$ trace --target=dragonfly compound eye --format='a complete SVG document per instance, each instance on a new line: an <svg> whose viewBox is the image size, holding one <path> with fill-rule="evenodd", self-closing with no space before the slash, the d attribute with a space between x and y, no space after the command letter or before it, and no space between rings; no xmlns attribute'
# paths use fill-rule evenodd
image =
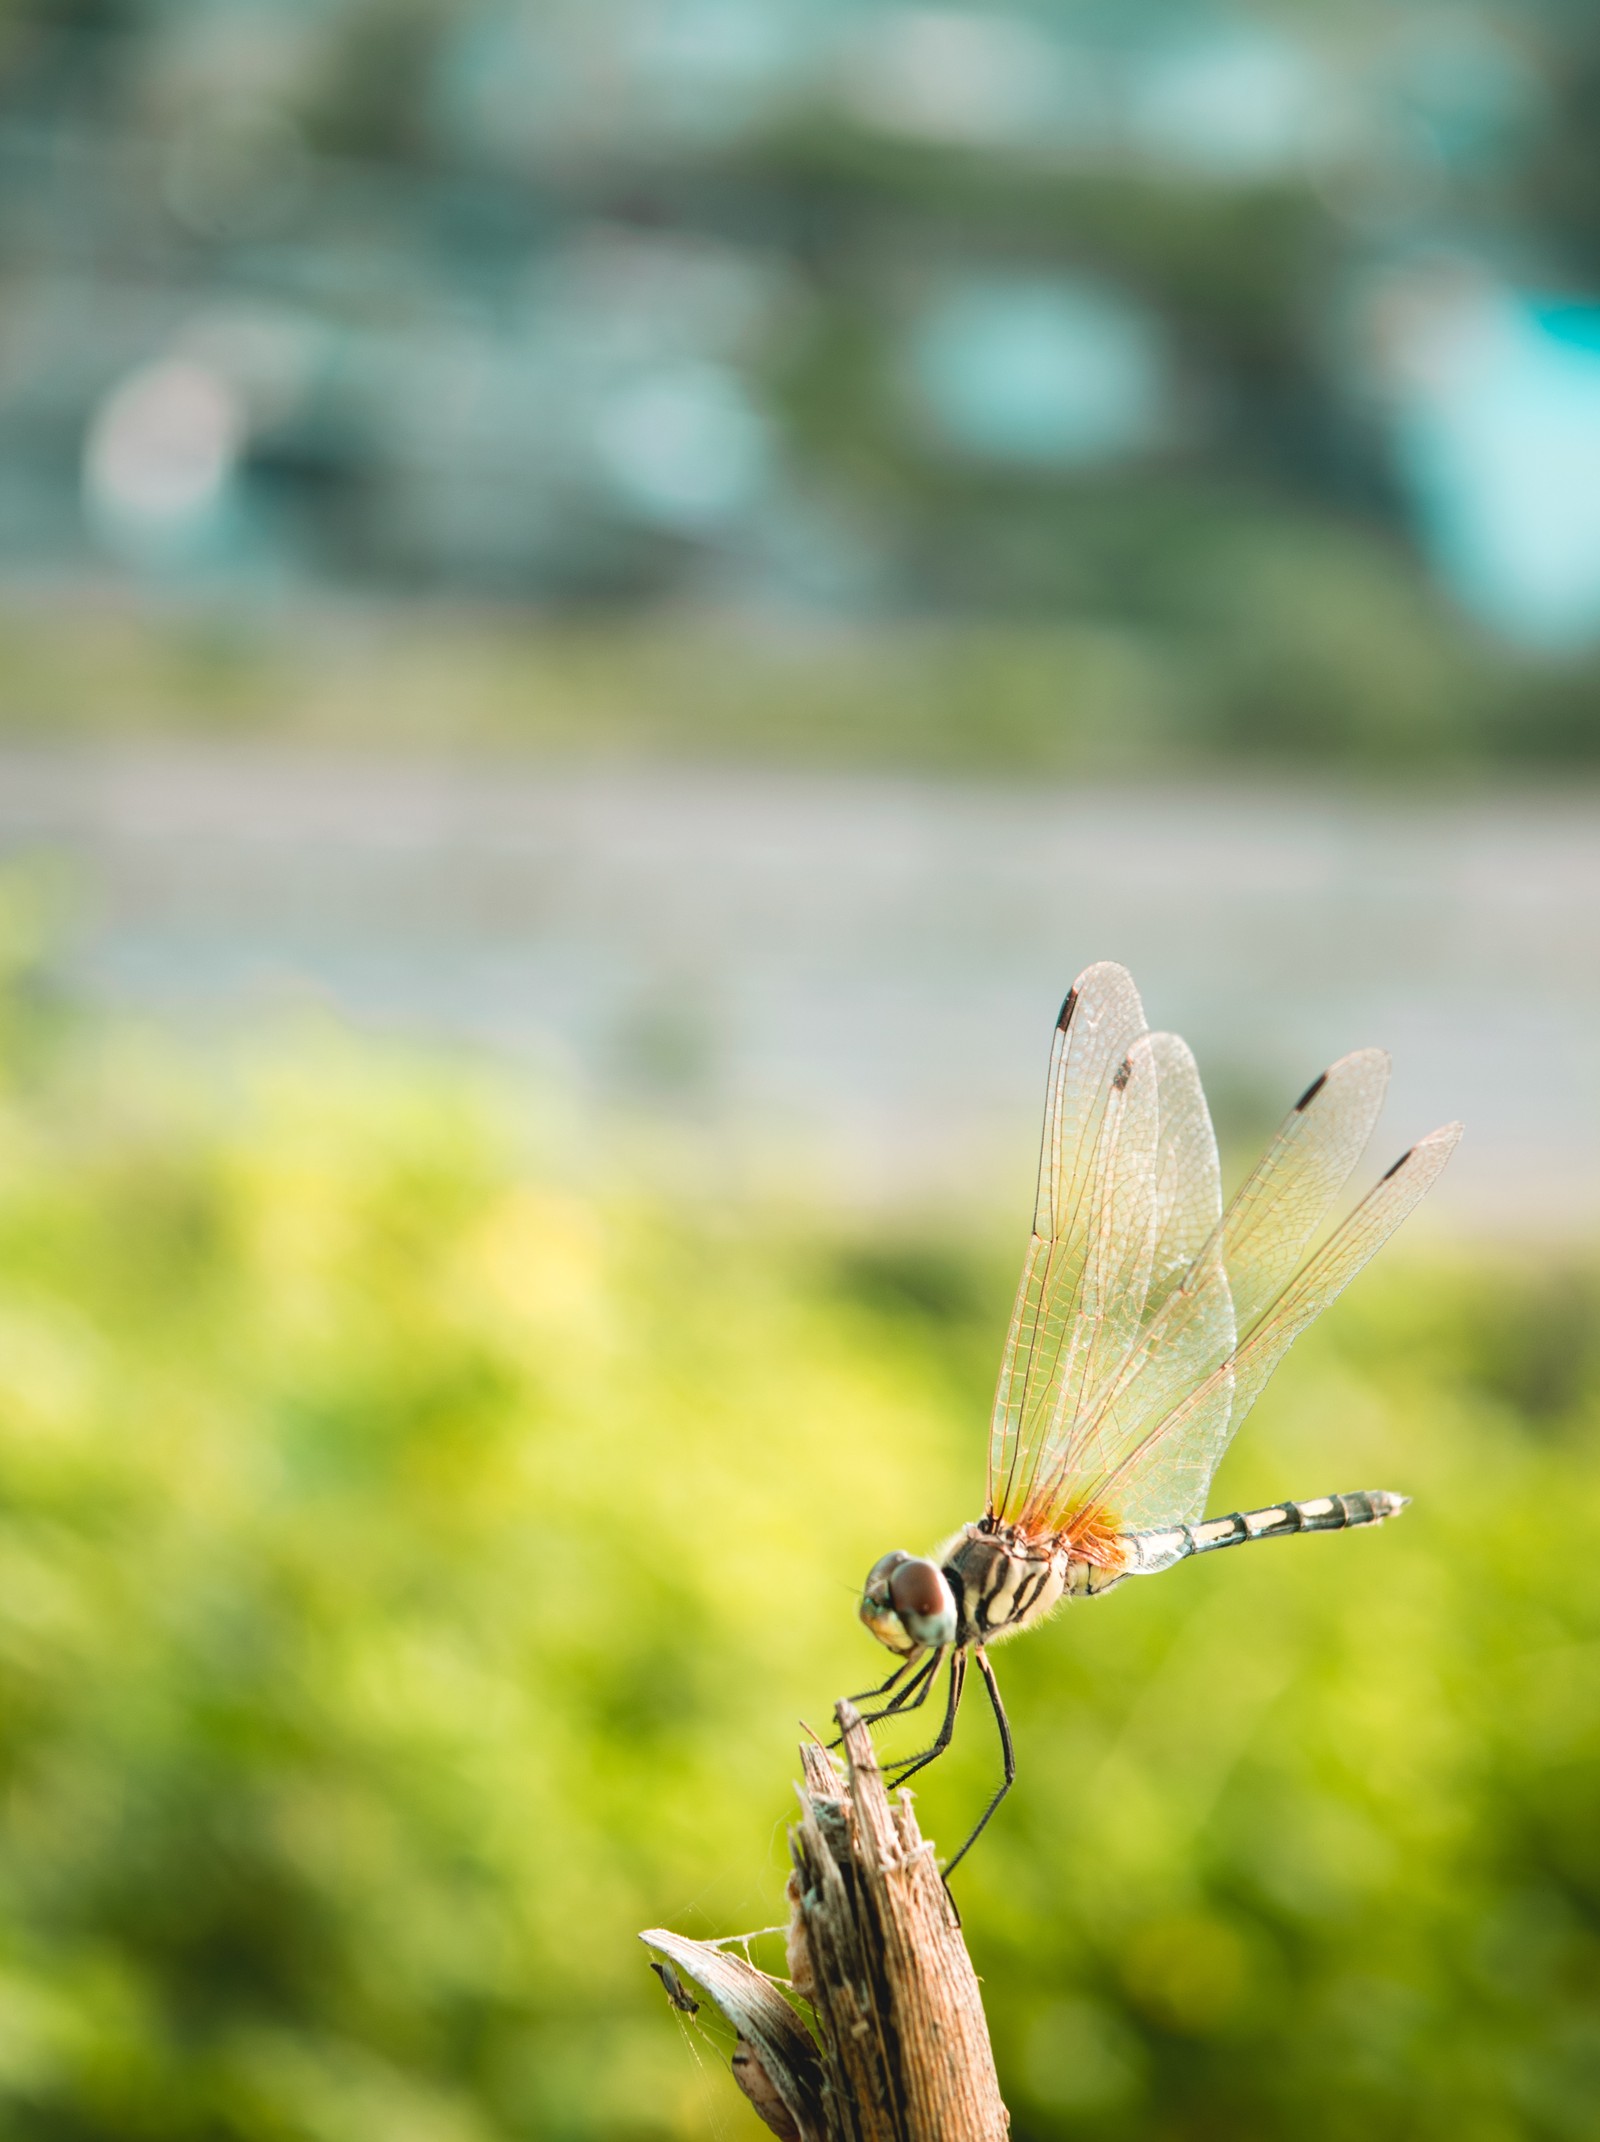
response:
<svg viewBox="0 0 1600 2142"><path fill-rule="evenodd" d="M868 1573L859 1610L861 1620L886 1647L898 1653L908 1653L916 1648L916 1640L908 1634L892 1602L890 1588L892 1575L912 1558L903 1550L897 1550L880 1558Z"/></svg>
<svg viewBox="0 0 1600 2142"><path fill-rule="evenodd" d="M929 1647L953 1642L956 1631L956 1607L948 1581L933 1561L909 1557L898 1564L889 1577L889 1597L902 1623L919 1644Z"/></svg>
<svg viewBox="0 0 1600 2142"><path fill-rule="evenodd" d="M954 1641L957 1617L953 1594L943 1574L932 1561L911 1557L901 1549L881 1558L867 1575L859 1617L885 1647L904 1656Z"/></svg>
<svg viewBox="0 0 1600 2142"><path fill-rule="evenodd" d="M880 1605L887 1605L890 1599L890 1582L895 1571L912 1559L905 1550L896 1550L881 1557L870 1570L864 1586L864 1596Z"/></svg>

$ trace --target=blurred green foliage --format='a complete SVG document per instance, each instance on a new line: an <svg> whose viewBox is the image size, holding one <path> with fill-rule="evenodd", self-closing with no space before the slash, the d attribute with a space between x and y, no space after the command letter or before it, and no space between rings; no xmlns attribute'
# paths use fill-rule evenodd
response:
<svg viewBox="0 0 1600 2142"><path fill-rule="evenodd" d="M995 498L971 569L986 556L1079 575L1062 597L1078 622L927 623L822 632L680 614L529 620L469 610L297 616L291 630L243 611L141 613L116 604L72 607L69 630L48 606L0 607L0 741L43 743L236 738L393 750L506 750L593 761L624 757L1030 779L1329 772L1398 786L1588 775L1600 761L1600 666L1537 664L1486 643L1452 621L1401 554L1364 536L1297 523L1292 533L1247 499L1221 504L1174 488L1163 496L1086 495L1072 507L1040 497L1030 511ZM1074 513L1088 546L1063 536L1062 515Z"/></svg>
<svg viewBox="0 0 1600 2142"><path fill-rule="evenodd" d="M646 1923L725 1932L779 1917L797 1726L882 1663L853 1617L855 1585L886 1546L927 1546L980 1504L982 1430L1011 1261L929 1231L850 1236L799 1215L674 1206L613 1153L600 1180L505 1075L300 1027L182 1054L172 1038L75 1022L36 991L11 996L0 1118L0 2132L22 2138L389 2142L757 2132L730 2085L696 2068L633 1936ZM1389 1257L1297 1352L1224 1474L1217 1505L1371 1484L1412 1490L1417 1507L1384 1532L1233 1557L1123 1590L999 1655L1024 1766L1018 1790L961 1883L1018 2137L1574 2138L1591 2133L1600 2079L1600 1280L1591 1264L1414 1251ZM976 1712L921 1798L925 1827L948 1844L972 1817L996 1767L989 1726Z"/></svg>

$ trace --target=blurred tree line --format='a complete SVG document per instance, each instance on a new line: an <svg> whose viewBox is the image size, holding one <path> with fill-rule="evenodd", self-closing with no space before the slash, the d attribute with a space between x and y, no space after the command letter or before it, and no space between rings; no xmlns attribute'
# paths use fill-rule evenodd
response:
<svg viewBox="0 0 1600 2142"><path fill-rule="evenodd" d="M870 4L743 11L705 0L603 8L457 0L353 0L321 10L11 0L0 31L0 277L14 326L0 380L0 453L13 478L0 565L128 572L133 586L257 604L321 589L478 595L559 610L676 604L845 625L981 621L1003 636L1094 635L1130 653L1126 727L1201 748L1339 757L1345 749L1569 761L1595 749L1599 530L1559 535L1589 434L1513 498L1471 460L1472 410L1430 431L1430 334L1471 335L1474 298L1437 264L1571 297L1562 319L1540 312L1504 397L1541 392L1539 363L1575 368L1574 423L1589 424L1587 292L1600 216L1589 170L1596 40L1581 11L1506 7L1460 22L1358 10L1318 25L1293 8L1244 17L1073 7L946 11ZM1075 679L1065 660L1045 687L1070 760ZM1007 758L1010 695L999 681L992 753ZM1519 513L1532 551L1505 550Z"/></svg>

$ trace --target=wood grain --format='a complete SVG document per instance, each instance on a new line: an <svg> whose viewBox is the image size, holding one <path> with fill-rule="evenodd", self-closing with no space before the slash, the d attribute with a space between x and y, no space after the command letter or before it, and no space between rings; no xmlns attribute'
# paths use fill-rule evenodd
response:
<svg viewBox="0 0 1600 2142"><path fill-rule="evenodd" d="M844 1745L844 1769L816 1744L802 1747L801 1819L791 1831L789 1961L793 1993L804 2002L811 2028L775 1981L718 1948L655 1929L640 1937L699 1985L739 2035L735 2064L742 2086L773 2131L807 2142L1003 2142L1010 2122L999 2091L978 1984L931 1846L920 1834L909 1792L890 1803L866 1728L848 1701L835 1707Z"/></svg>

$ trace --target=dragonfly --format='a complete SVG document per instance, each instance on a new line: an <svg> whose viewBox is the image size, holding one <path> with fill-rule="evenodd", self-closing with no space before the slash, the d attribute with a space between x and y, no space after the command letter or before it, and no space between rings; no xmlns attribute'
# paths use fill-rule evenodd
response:
<svg viewBox="0 0 1600 2142"><path fill-rule="evenodd" d="M896 1786L939 1757L951 1743L970 1660L982 1675L998 1728L1004 1775L973 1832L945 1868L947 1877L979 1838L1017 1778L1014 1742L988 1648L1041 1622L1064 1602L1101 1596L1129 1577L1158 1574L1189 1558L1258 1541L1377 1524L1401 1512L1408 1496L1367 1489L1204 1518L1209 1483L1230 1440L1289 1347L1371 1258L1436 1180L1463 1133L1460 1122L1437 1128L1407 1150L1337 1228L1315 1242L1375 1127L1390 1072L1386 1052L1370 1047L1342 1057L1307 1086L1238 1192L1223 1209L1216 1141L1193 1055L1177 1035L1149 1031L1132 977L1118 963L1089 966L1068 993L1054 1028L1033 1226L1001 1362L990 1433L986 1511L927 1558L891 1551L868 1572L859 1611L863 1623L900 1661L886 1681L852 1700L881 1705L865 1714L871 1724L921 1708L946 1666L946 1712L932 1745L889 1768Z"/></svg>

